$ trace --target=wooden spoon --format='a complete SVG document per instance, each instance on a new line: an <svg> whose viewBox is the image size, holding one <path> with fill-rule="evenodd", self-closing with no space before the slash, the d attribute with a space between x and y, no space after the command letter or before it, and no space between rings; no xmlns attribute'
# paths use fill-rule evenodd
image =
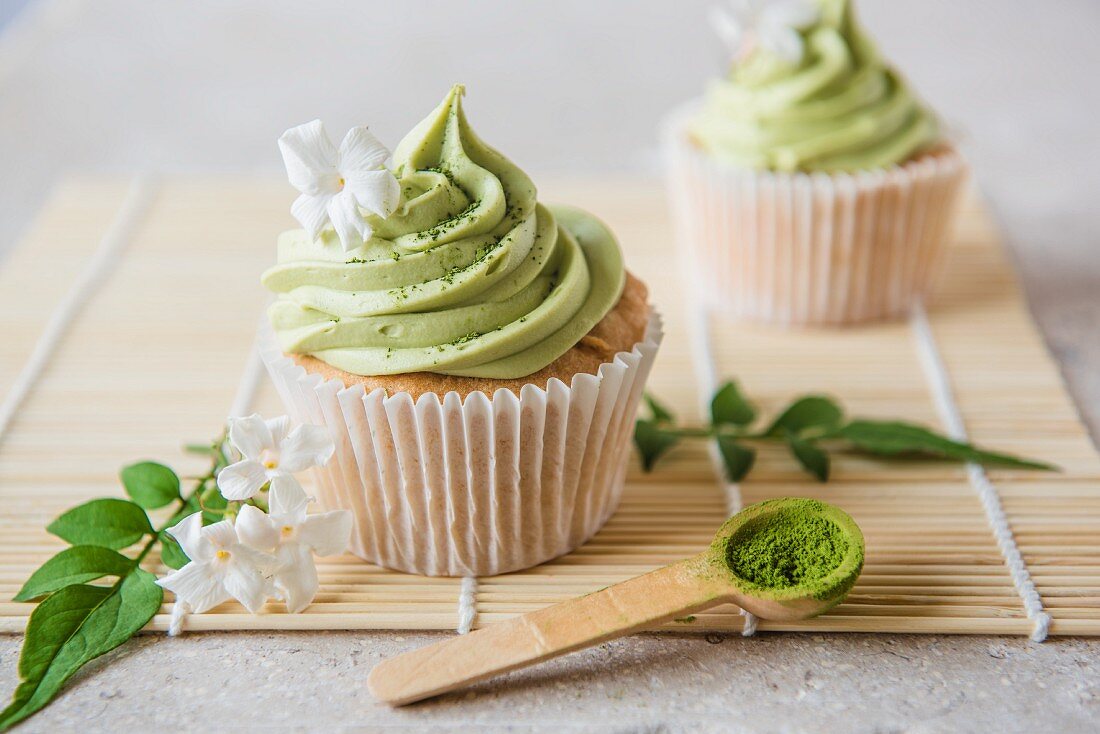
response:
<svg viewBox="0 0 1100 734"><path fill-rule="evenodd" d="M752 505L725 522L707 551L605 589L385 660L372 669L366 684L375 697L396 707L448 692L501 674L666 622L729 601L764 619L782 621L801 620L816 616L838 604L854 584L862 568L864 541L860 529L844 511L824 503L800 498L784 498ZM808 510L836 524L849 540L847 553L838 567L823 579L813 581L813 589L796 586L777 590L763 589L735 575L725 560L731 541L742 540L778 513Z"/></svg>

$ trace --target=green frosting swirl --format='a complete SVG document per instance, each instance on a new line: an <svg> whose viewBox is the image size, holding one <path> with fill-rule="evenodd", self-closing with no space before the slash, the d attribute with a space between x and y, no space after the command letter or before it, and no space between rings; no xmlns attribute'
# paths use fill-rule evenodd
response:
<svg viewBox="0 0 1100 734"><path fill-rule="evenodd" d="M373 375L424 372L502 379L522 377L542 369L576 344L618 301L626 279L618 244L608 229L592 216L573 208L548 208L538 203L534 184L518 167L481 141L471 129L460 104L464 88L456 85L441 104L406 136L394 153L395 171L404 194L400 207L385 220L372 216L373 236L361 247L346 254L331 229L313 242L304 230L286 231L278 241L278 262L261 277L264 285L279 295L268 313L284 352L312 355L350 374Z"/></svg>
<svg viewBox="0 0 1100 734"><path fill-rule="evenodd" d="M857 21L849 0L819 0L821 15L818 24L802 32L806 49L801 63L795 66L760 50L733 67L727 78L710 83L702 111L691 122L689 131L696 142L712 155L739 167L781 171L853 171L880 168L902 163L935 143L940 135L936 118L912 93L908 86L882 58Z"/></svg>

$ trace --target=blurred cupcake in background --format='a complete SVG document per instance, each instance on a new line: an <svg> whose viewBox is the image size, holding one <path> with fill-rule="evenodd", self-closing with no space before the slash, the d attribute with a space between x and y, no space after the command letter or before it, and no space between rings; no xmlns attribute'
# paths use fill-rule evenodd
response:
<svg viewBox="0 0 1100 734"><path fill-rule="evenodd" d="M960 154L944 136L937 119L881 55L859 25L850 0L730 0L712 11L713 26L732 54L729 75L710 83L703 98L673 113L664 129L671 197L678 235L691 255L692 275L711 306L742 319L793 325L841 325L901 316L926 296L933 285L967 168Z"/></svg>

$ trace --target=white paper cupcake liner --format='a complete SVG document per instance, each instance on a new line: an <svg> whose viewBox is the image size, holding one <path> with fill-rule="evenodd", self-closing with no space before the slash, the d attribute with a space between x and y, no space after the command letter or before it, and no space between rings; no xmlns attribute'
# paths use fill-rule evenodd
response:
<svg viewBox="0 0 1100 734"><path fill-rule="evenodd" d="M356 521L350 550L372 563L405 572L437 576L493 575L533 566L573 550L595 534L617 507L625 478L636 409L662 337L660 318L653 314L643 341L599 368L598 375L576 374L569 385L553 377L544 389L526 384L518 396L503 388L490 397L476 391L463 400L457 392L423 394L414 402L409 393L386 394L311 374L281 352L267 323L261 328L260 349L266 367L291 416L298 422L328 426L336 445L334 458L316 473L318 502L326 509L350 509Z"/></svg>
<svg viewBox="0 0 1100 734"><path fill-rule="evenodd" d="M789 325L840 325L902 316L929 293L934 284L967 167L959 152L947 146L902 165L875 171L830 174L785 173L739 169L710 156L690 142L685 125L698 106L694 103L672 115L664 127L664 144L675 230L689 256L689 276L711 307L736 318Z"/></svg>

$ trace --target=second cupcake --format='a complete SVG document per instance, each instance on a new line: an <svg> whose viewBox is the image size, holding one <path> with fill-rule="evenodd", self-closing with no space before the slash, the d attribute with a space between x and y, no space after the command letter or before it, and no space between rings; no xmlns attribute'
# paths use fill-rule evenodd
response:
<svg viewBox="0 0 1100 734"><path fill-rule="evenodd" d="M328 426L336 443L336 458L318 476L321 504L353 510L356 524L352 550L366 559L397 570L432 575L489 575L531 566L574 549L597 531L616 507L624 481L634 414L661 335L643 284L625 271L617 240L601 222L579 209L540 205L534 184L520 169L473 134L462 108L463 87L454 87L443 102L408 134L394 152L393 171L382 167L389 154L363 127L352 131L337 150L317 121L289 131L279 140L292 182L302 193L292 210L303 226L280 237L277 264L263 275L263 283L277 294L262 352L277 389L297 421Z"/></svg>
<svg viewBox="0 0 1100 734"><path fill-rule="evenodd" d="M848 324L903 315L927 295L934 281L966 168L963 159L941 133L937 120L881 56L857 22L850 0L738 0L716 10L711 20L734 56L728 77L711 83L704 99L675 113L665 128L665 141L670 168L670 188L677 230L695 265L691 274L713 307L751 320L798 325Z"/></svg>

